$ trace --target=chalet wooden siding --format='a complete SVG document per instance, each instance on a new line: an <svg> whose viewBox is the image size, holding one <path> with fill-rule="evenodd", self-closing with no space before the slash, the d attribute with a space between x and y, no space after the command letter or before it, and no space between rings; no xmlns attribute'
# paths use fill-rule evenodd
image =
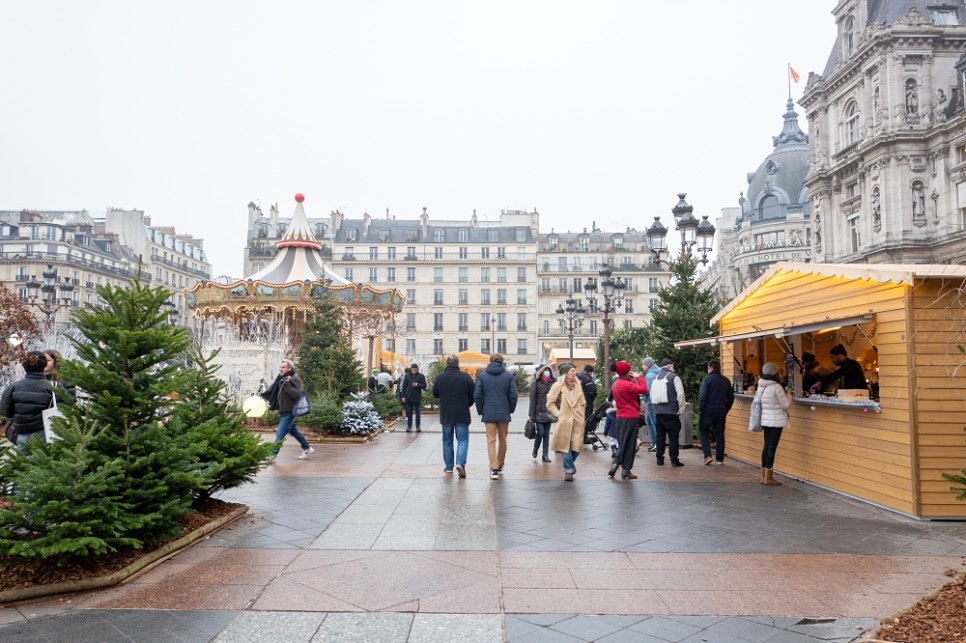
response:
<svg viewBox="0 0 966 643"><path fill-rule="evenodd" d="M963 343L966 320L962 279L863 279L838 273L837 266L806 265L800 272L777 265L716 317L722 337L872 314L875 328L881 413L842 406L811 405L807 399L793 401L789 409L790 426L783 432L775 463L775 470L903 513L924 518L966 518L966 502L958 501L941 475L966 469L966 400L961 383L966 375L965 359L956 346ZM760 464L762 434L747 431L750 397L739 395L725 425L728 456ZM720 353L726 376L736 377L736 343L723 342ZM828 366L828 354L816 354Z"/></svg>

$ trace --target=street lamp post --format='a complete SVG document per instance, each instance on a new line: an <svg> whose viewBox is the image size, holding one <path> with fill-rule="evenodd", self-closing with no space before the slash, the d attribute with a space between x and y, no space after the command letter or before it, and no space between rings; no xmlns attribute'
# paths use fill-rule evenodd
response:
<svg viewBox="0 0 966 643"><path fill-rule="evenodd" d="M715 227L710 223L708 215L704 215L700 222L693 214L693 207L685 201L686 193L678 193L679 201L672 210L675 221L675 229L679 231L681 236L681 256L691 256L695 251L700 254L698 261L704 265L708 263L708 255L712 252ZM655 257L655 263L668 263L663 257L668 251L666 240L668 230L660 221L660 217L655 217L654 221L646 232L649 247Z"/></svg>
<svg viewBox="0 0 966 643"><path fill-rule="evenodd" d="M367 360L366 375L367 377L371 375L373 367L374 340L379 334L378 323L374 321L367 324L364 337L368 339L368 347Z"/></svg>
<svg viewBox="0 0 966 643"><path fill-rule="evenodd" d="M626 285L620 277L612 280L612 269L606 265L599 272L600 280L599 287L596 279L591 279L584 285L585 295L588 303L589 311L593 314L602 314L603 318L604 364L605 375L604 379L606 392L610 391L610 377L606 376L606 370L609 366L610 360L610 315L618 310L622 305Z"/></svg>
<svg viewBox="0 0 966 643"><path fill-rule="evenodd" d="M496 327L496 315L491 313L490 316L491 343L490 348L490 354L496 353L495 337Z"/></svg>
<svg viewBox="0 0 966 643"><path fill-rule="evenodd" d="M558 322L562 331L567 333L569 344L569 358L572 366L574 359L574 341L575 331L579 331L582 326L586 312L579 300L575 300L571 295L566 301L566 308L559 304L556 310L556 314Z"/></svg>
<svg viewBox="0 0 966 643"><path fill-rule="evenodd" d="M49 264L42 274L44 280L41 284L33 274L27 283L28 299L26 303L39 309L45 316L47 331L52 330L56 313L63 308L68 308L73 305L70 296L75 286L70 282L70 277L64 277L63 281L58 281L58 271L53 265ZM60 299L56 298L58 290L60 294Z"/></svg>

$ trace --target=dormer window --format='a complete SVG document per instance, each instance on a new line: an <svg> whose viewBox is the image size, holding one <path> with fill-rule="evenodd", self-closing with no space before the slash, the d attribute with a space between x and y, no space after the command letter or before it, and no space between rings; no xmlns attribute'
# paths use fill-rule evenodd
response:
<svg viewBox="0 0 966 643"><path fill-rule="evenodd" d="M850 57L854 54L856 42L855 23L855 17L849 16L845 23L845 31L844 36L845 52L847 57Z"/></svg>
<svg viewBox="0 0 966 643"><path fill-rule="evenodd" d="M346 230L346 239L350 241L356 241L358 232L355 228L351 228Z"/></svg>
<svg viewBox="0 0 966 643"><path fill-rule="evenodd" d="M417 241L418 237L418 229L409 229L407 232L407 240L411 242Z"/></svg>
<svg viewBox="0 0 966 643"><path fill-rule="evenodd" d="M615 250L622 250L624 243L623 235L619 234L615 234L612 239L612 244Z"/></svg>
<svg viewBox="0 0 966 643"><path fill-rule="evenodd" d="M587 234L581 234L578 238L579 249L581 252L585 252L589 251L590 247L590 236Z"/></svg>
<svg viewBox="0 0 966 643"><path fill-rule="evenodd" d="M515 238L516 242L521 243L526 241L527 228L517 228L515 231Z"/></svg>
<svg viewBox="0 0 966 643"><path fill-rule="evenodd" d="M548 250L556 250L559 245L559 236L555 234L551 234L548 238Z"/></svg>
<svg viewBox="0 0 966 643"><path fill-rule="evenodd" d="M433 238L435 242L441 242L445 241L445 230L442 228L435 228L433 231Z"/></svg>
<svg viewBox="0 0 966 643"><path fill-rule="evenodd" d="M388 229L381 229L378 233L378 238L380 242L388 242L389 240L390 234Z"/></svg>
<svg viewBox="0 0 966 643"><path fill-rule="evenodd" d="M464 243L468 242L469 230L461 227L458 231L458 241Z"/></svg>
<svg viewBox="0 0 966 643"><path fill-rule="evenodd" d="M958 20L957 12L955 8L947 7L935 7L930 9L931 18L934 25L950 25L954 26L960 24Z"/></svg>

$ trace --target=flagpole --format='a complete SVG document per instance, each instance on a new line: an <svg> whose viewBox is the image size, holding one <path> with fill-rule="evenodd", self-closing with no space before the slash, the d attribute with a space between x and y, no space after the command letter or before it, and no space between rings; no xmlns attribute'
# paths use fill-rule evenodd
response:
<svg viewBox="0 0 966 643"><path fill-rule="evenodd" d="M786 73L786 78L788 86L788 95L789 101L791 98L791 71L790 62L785 64L787 65Z"/></svg>

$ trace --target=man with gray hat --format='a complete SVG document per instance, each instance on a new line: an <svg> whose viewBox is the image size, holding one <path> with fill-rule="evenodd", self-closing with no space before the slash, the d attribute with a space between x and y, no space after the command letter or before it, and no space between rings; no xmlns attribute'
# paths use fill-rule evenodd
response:
<svg viewBox="0 0 966 643"><path fill-rule="evenodd" d="M644 396L646 404L646 419L649 435L650 445L648 449L649 452L656 452L656 445L657 441L656 432L656 411L649 394ZM652 356L646 356L642 361L642 370L649 392L653 384L654 380L660 371L660 367L656 365Z"/></svg>
<svg viewBox="0 0 966 643"><path fill-rule="evenodd" d="M651 399L654 403L657 421L657 444L656 457L658 465L664 465L664 453L667 445L672 467L678 467L685 466L679 459L679 436L681 428L681 416L686 408L684 388L681 380L674 371L674 362L669 358L664 358L661 363L661 368L654 380L654 385L649 391Z"/></svg>

